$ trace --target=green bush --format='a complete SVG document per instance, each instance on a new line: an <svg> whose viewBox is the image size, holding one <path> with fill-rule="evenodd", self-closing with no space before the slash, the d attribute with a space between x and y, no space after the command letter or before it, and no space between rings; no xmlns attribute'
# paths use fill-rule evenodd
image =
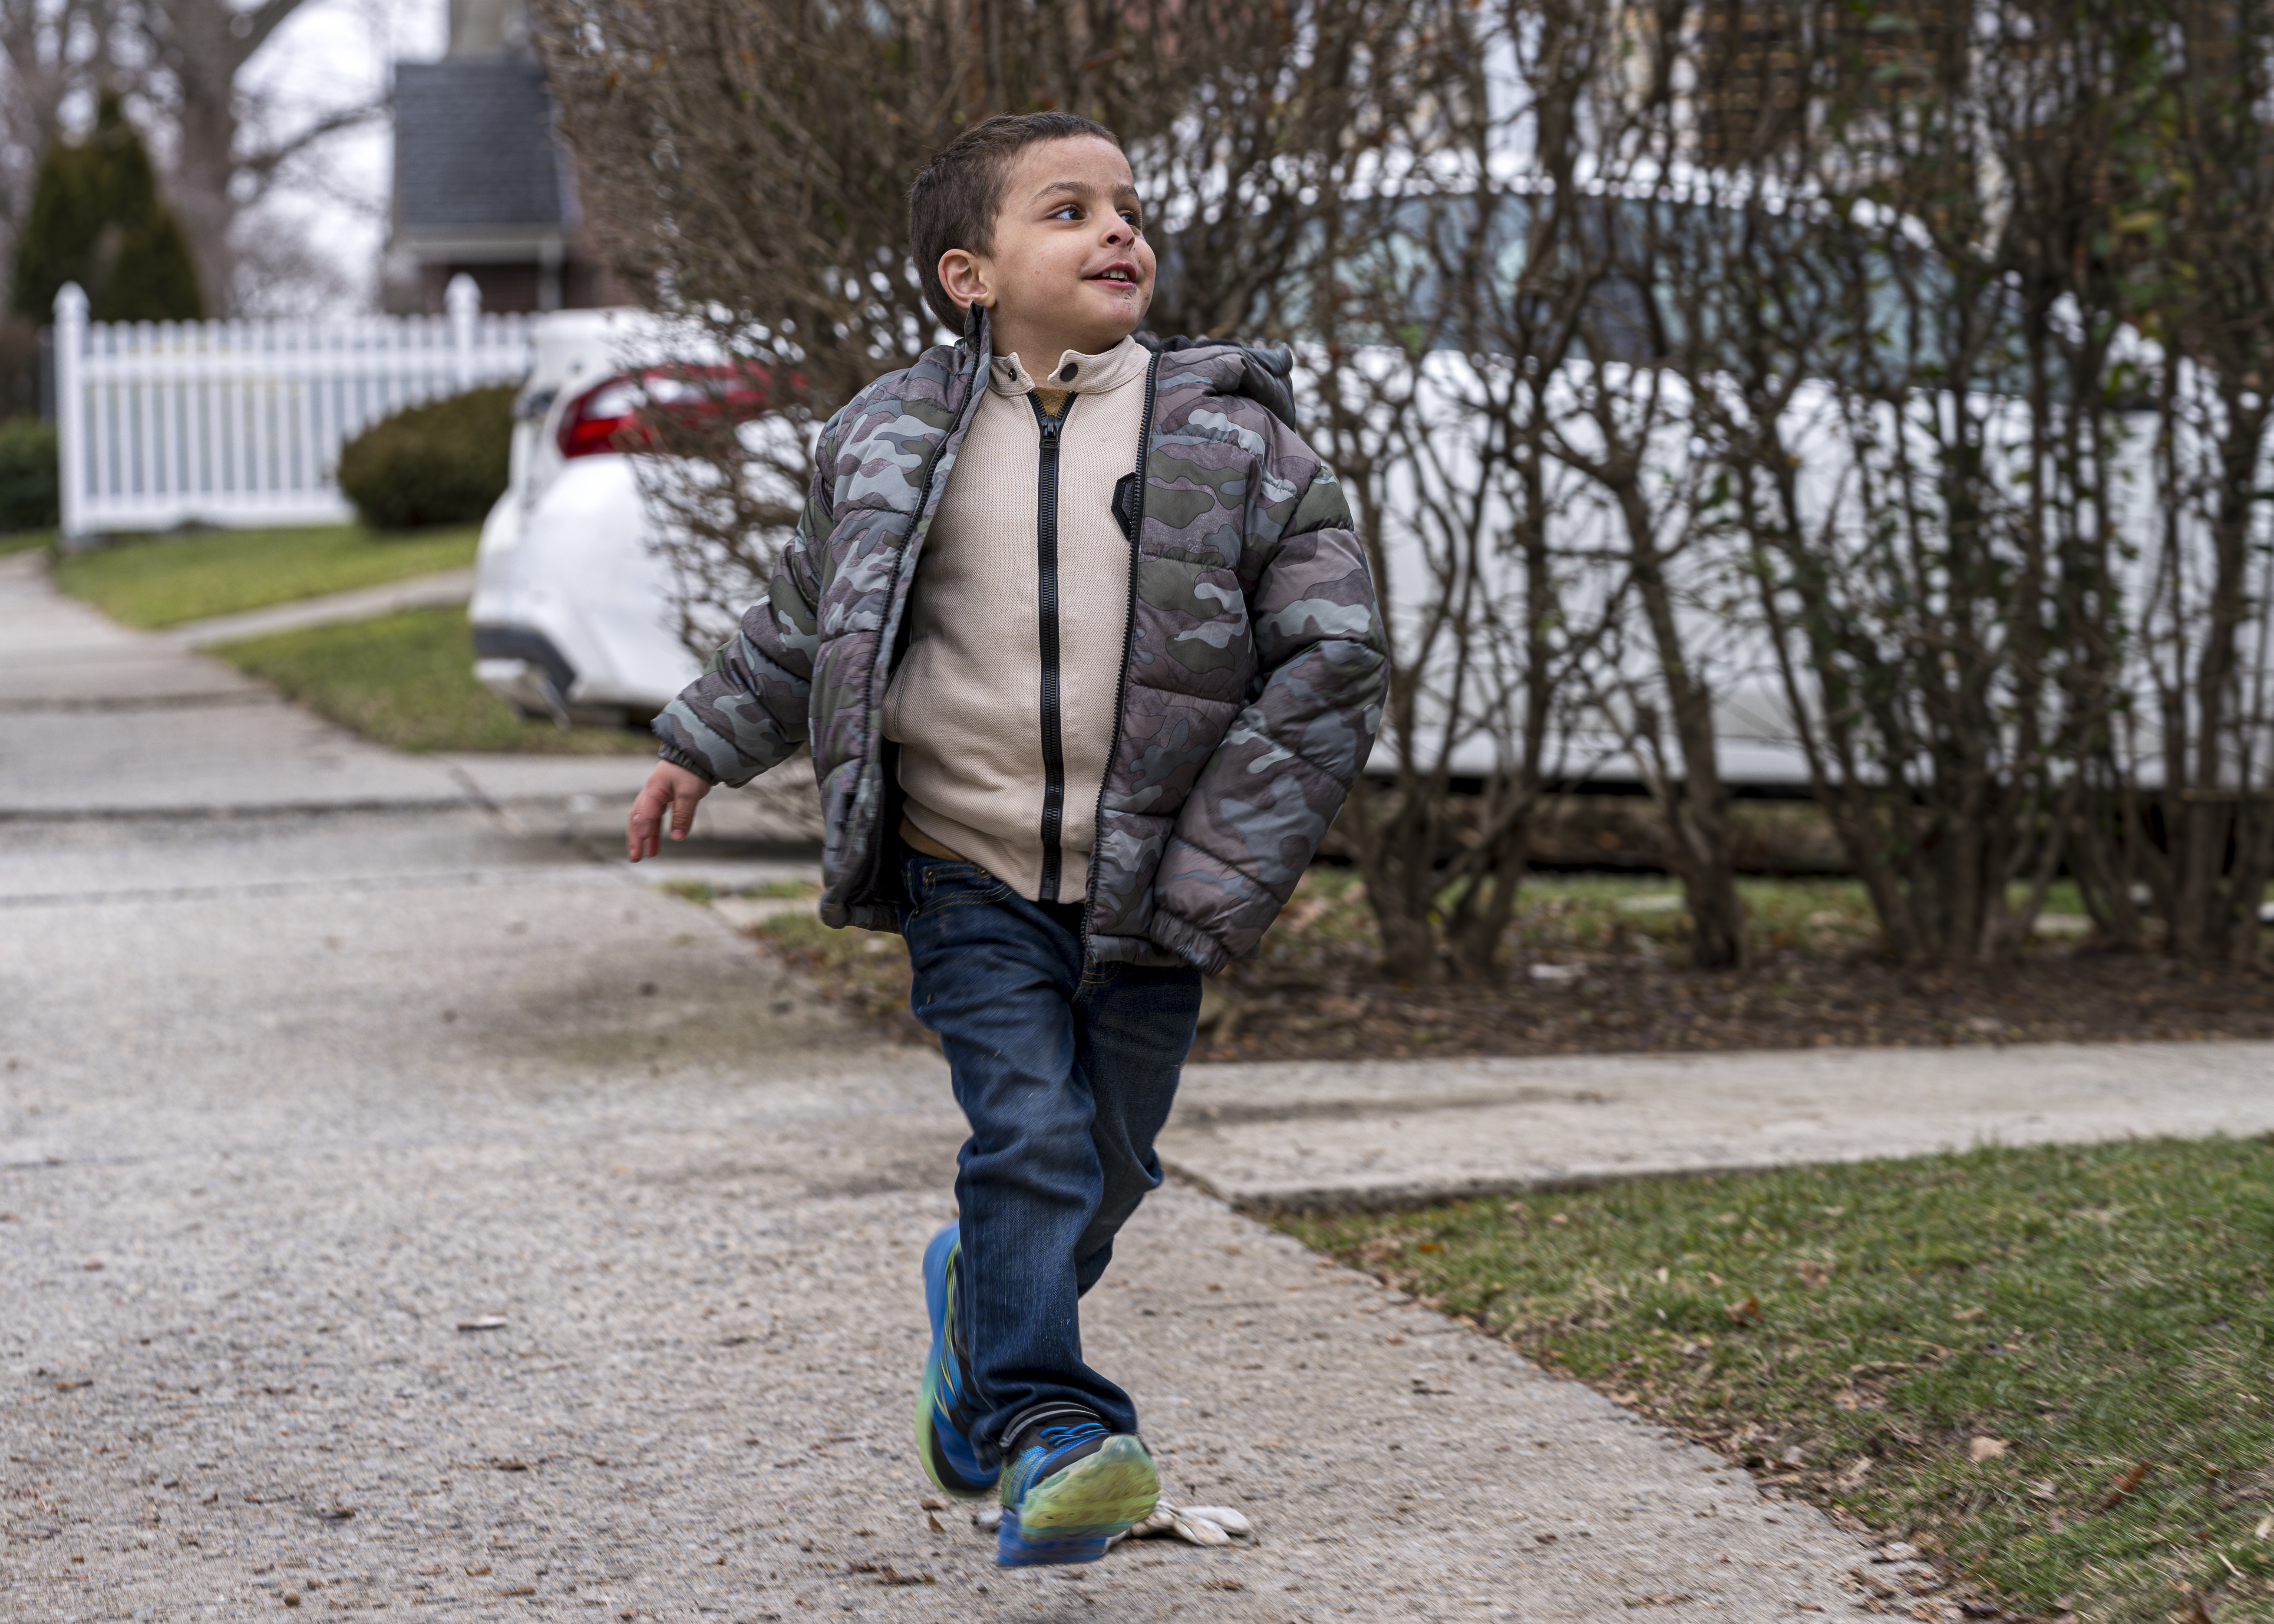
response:
<svg viewBox="0 0 2274 1624"><path fill-rule="evenodd" d="M480 522L508 485L514 386L500 386L478 389L398 412L365 430L342 450L337 481L368 526L397 530L425 525Z"/></svg>
<svg viewBox="0 0 2274 1624"><path fill-rule="evenodd" d="M0 422L0 532L50 528L59 522L58 435L54 425L32 417L16 417Z"/></svg>

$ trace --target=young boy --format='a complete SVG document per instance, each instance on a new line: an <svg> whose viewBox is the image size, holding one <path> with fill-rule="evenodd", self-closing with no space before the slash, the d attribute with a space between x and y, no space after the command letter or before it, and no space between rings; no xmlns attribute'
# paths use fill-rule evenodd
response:
<svg viewBox="0 0 2274 1624"><path fill-rule="evenodd" d="M941 1491L972 1498L1000 1486L1000 1562L1085 1562L1153 1509L1159 1486L1127 1394L1082 1362L1077 1302L1106 1269L1115 1234L1163 1177L1154 1150L1194 1033L1202 976L1253 951L1303 872L1369 752L1384 690L1382 638L1367 567L1332 473L1267 404L1288 398L1264 357L1231 345L1138 345L1156 273L1128 163L1110 132L1071 114L992 117L943 150L911 189L910 236L930 308L965 338L870 385L825 426L808 503L764 599L656 724L663 756L629 816L633 861L685 834L713 784L742 785L809 742L825 806L824 920L904 934L914 966L913 1010L940 1038L972 1133L959 1156L959 1219L932 1241L923 1267L933 1336L915 1425L925 1468Z"/></svg>

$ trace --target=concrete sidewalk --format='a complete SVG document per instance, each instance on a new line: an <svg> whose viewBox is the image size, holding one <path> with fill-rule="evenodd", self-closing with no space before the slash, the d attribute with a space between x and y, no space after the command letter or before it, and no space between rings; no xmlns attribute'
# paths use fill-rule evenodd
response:
<svg viewBox="0 0 2274 1624"><path fill-rule="evenodd" d="M411 577L372 587L288 602L177 625L161 635L183 647L201 648L287 631L374 619L411 608L462 605L471 599L476 573L470 568Z"/></svg>
<svg viewBox="0 0 2274 1624"><path fill-rule="evenodd" d="M619 843L625 812L654 762L644 748L619 756L468 755L415 756L392 752L312 715L218 660L193 651L180 634L132 631L52 589L39 555L0 558L0 818L218 818L356 812L447 812L471 807L502 811L519 832ZM749 792L713 795L701 812L699 846L817 847L819 805L809 778L776 774ZM320 607L334 619L347 598L370 602L428 584L418 582L250 613L273 620ZM230 617L241 635L252 617Z"/></svg>
<svg viewBox="0 0 2274 1624"><path fill-rule="evenodd" d="M1643 1177L1924 1154L1990 1143L2092 1142L2135 1136L2274 1132L2274 1042L1965 1046L1934 1049L1850 1049L1678 1056L1193 1066L1161 1154L1176 1172L1230 1201L1261 1207L1335 1209Z"/></svg>
<svg viewBox="0 0 2274 1624"><path fill-rule="evenodd" d="M1083 1317L1088 1355L1135 1393L1175 1496L1246 1507L1262 1532L1254 1550L1140 1545L1080 1570L1005 1573L957 1514L929 1521L907 1419L924 1344L917 1257L945 1218L960 1124L935 1055L867 1049L713 918L613 867L561 862L372 872L383 851L305 818L276 859L303 876L289 891L228 884L189 829L140 860L208 883L0 905L0 1401L13 1494L0 1502L0 1617L241 1620L293 1596L405 1618L792 1617L807 1609L885 1620L1626 1619L1775 1620L1845 1607L1856 1542L1587 1392L1182 1188L1148 1204ZM17 823L0 841L54 855L121 831ZM326 883L323 854L353 846L366 869Z"/></svg>

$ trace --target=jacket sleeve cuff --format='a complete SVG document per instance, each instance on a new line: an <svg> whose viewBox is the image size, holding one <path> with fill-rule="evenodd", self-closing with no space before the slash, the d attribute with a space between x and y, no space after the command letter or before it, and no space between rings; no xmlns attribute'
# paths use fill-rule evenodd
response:
<svg viewBox="0 0 2274 1624"><path fill-rule="evenodd" d="M720 781L704 763L691 754L666 741L659 747L659 754L661 760L694 773L707 783L715 786Z"/></svg>
<svg viewBox="0 0 2274 1624"><path fill-rule="evenodd" d="M1151 940L1158 946L1210 974L1221 973L1230 963L1230 956L1217 941L1197 927L1172 914L1156 910L1148 933Z"/></svg>

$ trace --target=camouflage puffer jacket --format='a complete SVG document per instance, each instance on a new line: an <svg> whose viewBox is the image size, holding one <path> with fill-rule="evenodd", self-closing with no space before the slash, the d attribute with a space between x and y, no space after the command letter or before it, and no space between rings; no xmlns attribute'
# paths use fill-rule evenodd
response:
<svg viewBox="0 0 2274 1624"><path fill-rule="evenodd" d="M1379 722L1385 686L1384 639L1368 568L1333 473L1258 397L1278 385L1239 346L1176 348L1152 357L1137 500L1116 503L1132 536L1132 576L1116 736L1101 798L1082 922L1090 959L1218 969L1252 952L1302 874L1366 760ZM809 742L825 813L824 921L834 926L897 929L897 748L881 736L881 711L922 545L981 393L985 323L974 335L868 387L825 426L808 502L769 589L705 670L655 721L663 756L718 782L741 786Z"/></svg>

